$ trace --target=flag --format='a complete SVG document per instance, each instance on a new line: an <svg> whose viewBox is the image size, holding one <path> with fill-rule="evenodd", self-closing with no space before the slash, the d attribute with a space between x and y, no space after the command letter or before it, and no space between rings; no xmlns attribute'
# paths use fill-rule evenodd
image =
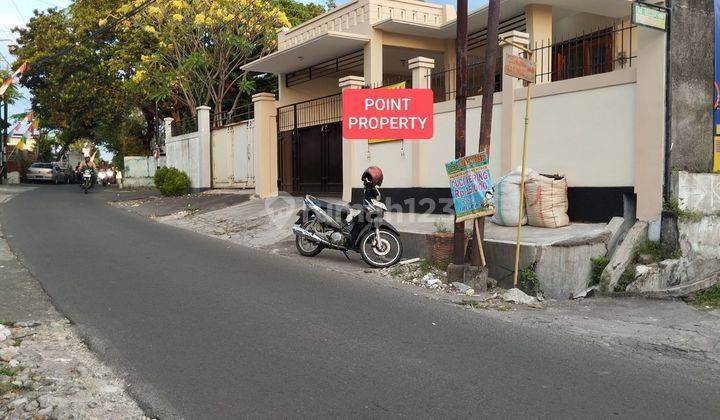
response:
<svg viewBox="0 0 720 420"><path fill-rule="evenodd" d="M3 95L12 84L14 80L15 77L21 76L23 75L27 68L27 61L25 61L10 77L6 79L0 87L0 95Z"/></svg>

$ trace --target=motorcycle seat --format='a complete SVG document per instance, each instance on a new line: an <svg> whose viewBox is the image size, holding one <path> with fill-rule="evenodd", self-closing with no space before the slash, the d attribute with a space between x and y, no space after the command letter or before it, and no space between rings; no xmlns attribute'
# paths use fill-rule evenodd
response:
<svg viewBox="0 0 720 420"><path fill-rule="evenodd" d="M331 214L339 215L343 220L349 215L350 211L349 207L343 205L339 205L333 204L323 200L318 199L312 196L308 196L309 200L322 209Z"/></svg>

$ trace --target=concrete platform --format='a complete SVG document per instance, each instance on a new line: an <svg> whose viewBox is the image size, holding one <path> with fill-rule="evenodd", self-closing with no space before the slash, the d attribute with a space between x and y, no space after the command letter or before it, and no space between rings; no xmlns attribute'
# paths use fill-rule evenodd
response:
<svg viewBox="0 0 720 420"><path fill-rule="evenodd" d="M521 227L521 241L520 268L528 267L535 264L535 271L540 282L540 288L547 297L562 299L568 298L586 289L591 278L591 259L607 254L607 245L611 233L606 224L584 224L576 223L566 227L554 229L525 226ZM490 277L495 278L502 287L512 287L515 254L516 228L501 226L486 221L485 230L485 252ZM404 236L405 253L407 257L427 257L425 237L436 232L435 222L439 222L451 229L453 220L452 216L425 215L416 215L393 213L386 218L399 229ZM471 228L471 223L466 223L467 228Z"/></svg>

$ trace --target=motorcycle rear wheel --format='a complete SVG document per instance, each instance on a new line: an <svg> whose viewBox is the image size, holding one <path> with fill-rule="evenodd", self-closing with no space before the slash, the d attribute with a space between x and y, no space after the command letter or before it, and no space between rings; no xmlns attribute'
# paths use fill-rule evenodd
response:
<svg viewBox="0 0 720 420"><path fill-rule="evenodd" d="M315 243L308 240L299 236L296 236L295 241L296 248L300 254L306 257L313 257L317 255L322 251L324 247L320 244ZM314 219L310 219L302 224L301 227L312 232L322 232L322 227L319 222Z"/></svg>

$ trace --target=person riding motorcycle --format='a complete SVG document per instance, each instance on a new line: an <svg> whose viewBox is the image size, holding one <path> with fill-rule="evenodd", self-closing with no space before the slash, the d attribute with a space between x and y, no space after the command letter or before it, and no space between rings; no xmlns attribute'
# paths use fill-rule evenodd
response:
<svg viewBox="0 0 720 420"><path fill-rule="evenodd" d="M97 173L96 167L93 161L90 156L85 156L84 160L80 165L79 169L79 173L82 174L83 173L85 169L89 169L91 171L92 181L93 185L96 181Z"/></svg>

